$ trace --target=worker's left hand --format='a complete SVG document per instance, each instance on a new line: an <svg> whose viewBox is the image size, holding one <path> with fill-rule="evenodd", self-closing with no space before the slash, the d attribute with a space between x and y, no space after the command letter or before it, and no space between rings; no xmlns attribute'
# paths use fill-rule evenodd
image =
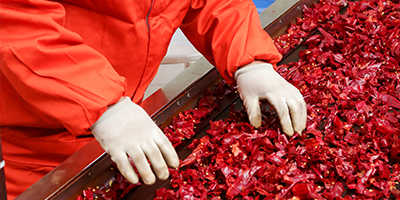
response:
<svg viewBox="0 0 400 200"><path fill-rule="evenodd" d="M283 132L290 136L291 136L296 132L301 133L305 129L307 116L307 111L305 102L299 90L289 83L274 70L272 65L261 61L254 61L254 62L238 69L235 73L235 77L239 92L247 111L251 125L257 128L261 126L261 114L259 100L267 100L276 111L278 115Z"/></svg>

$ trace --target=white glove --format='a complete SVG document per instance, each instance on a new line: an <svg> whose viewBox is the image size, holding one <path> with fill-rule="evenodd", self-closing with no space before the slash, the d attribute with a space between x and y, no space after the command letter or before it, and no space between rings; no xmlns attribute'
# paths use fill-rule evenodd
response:
<svg viewBox="0 0 400 200"><path fill-rule="evenodd" d="M305 102L299 90L289 83L274 70L272 65L264 62L257 61L253 62L262 64L248 65L237 70L234 75L239 90L240 96L243 101L247 111L251 125L257 128L261 126L261 115L259 101L262 100L267 100L276 111L278 115L283 132L290 136L295 132L301 133L306 128L307 111Z"/></svg>
<svg viewBox="0 0 400 200"><path fill-rule="evenodd" d="M111 157L124 177L132 183L137 183L139 180L129 160L127 154L131 158L139 173L144 183L149 185L154 183L156 179L146 158L146 155L152 165L153 170L160 179L165 180L169 177L169 172L165 160L166 160L169 166L175 168L179 167L179 159L174 148L168 139L142 108L133 102L126 96L114 105L109 107L105 113L101 117L91 128L93 134L102 147Z"/></svg>

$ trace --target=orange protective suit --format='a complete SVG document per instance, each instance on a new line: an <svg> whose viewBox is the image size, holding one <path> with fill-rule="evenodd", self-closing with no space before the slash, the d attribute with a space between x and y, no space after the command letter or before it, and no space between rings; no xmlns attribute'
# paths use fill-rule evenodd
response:
<svg viewBox="0 0 400 200"><path fill-rule="evenodd" d="M256 60L264 60L273 64L277 63L281 58L268 34L261 27L256 8L251 0L143 0L139 1L91 0L71 0L55 1L33 0L2 0L0 12L1 16L1 89L0 110L1 138L4 155L7 191L9 199L14 198L93 138L88 128L105 112L108 106L117 102L121 96L132 96L133 102L140 102L147 87L156 74L159 65L166 52L173 33L179 27L195 47L217 68L228 83L234 83L233 75L238 67Z"/></svg>

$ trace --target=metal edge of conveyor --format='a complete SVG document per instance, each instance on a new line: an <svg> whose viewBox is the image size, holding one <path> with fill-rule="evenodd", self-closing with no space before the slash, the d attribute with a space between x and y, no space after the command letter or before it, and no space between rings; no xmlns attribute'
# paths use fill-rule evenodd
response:
<svg viewBox="0 0 400 200"><path fill-rule="evenodd" d="M92 140L49 173L29 188L16 198L17 200L26 199L68 199L90 181L111 166L112 162L108 155L104 151L96 140ZM208 83L220 77L216 69L205 59L201 58L160 89L153 94L140 104L155 121L160 126L164 120L177 111L197 93ZM316 0L278 0L259 14L262 26L268 33L273 34L276 30L282 29L283 23L282 22L290 18L284 16L289 14L291 18L296 15L300 7L305 4L309 5Z"/></svg>
<svg viewBox="0 0 400 200"><path fill-rule="evenodd" d="M260 16L261 25L262 25L264 29L267 26L273 27L271 26L278 26L283 23L276 23L285 13L292 9L292 7L297 5L297 4L302 1L298 0L287 0L283 1L276 1L273 3L266 9L261 12L259 16Z"/></svg>
<svg viewBox="0 0 400 200"><path fill-rule="evenodd" d="M278 0L272 4L266 9L260 13L260 19L262 26L269 34L273 39L285 33L291 24L291 23L295 21L297 17L302 17L303 5L310 6L314 3L320 2L318 0Z"/></svg>

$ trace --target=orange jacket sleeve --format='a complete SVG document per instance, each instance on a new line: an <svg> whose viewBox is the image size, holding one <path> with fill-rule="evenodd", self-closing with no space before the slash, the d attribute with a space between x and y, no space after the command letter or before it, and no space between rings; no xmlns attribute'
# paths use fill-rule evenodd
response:
<svg viewBox="0 0 400 200"><path fill-rule="evenodd" d="M217 67L222 77L230 84L234 83L233 75L237 68L256 60L263 60L275 65L282 57L277 50L268 34L262 29L258 13L254 3L250 0L193 0L186 16L180 28L188 39L205 58L212 64Z"/></svg>
<svg viewBox="0 0 400 200"><path fill-rule="evenodd" d="M65 11L59 3L47 1L31 1L25 3L1 3L1 50L0 54L1 64L1 72L21 98L15 101L23 101L23 105L29 105L23 109L41 117L51 128L65 127L74 135L82 134L97 120L110 104L117 102L124 93L126 86L126 80L117 74L107 60L100 54L83 43L79 35L63 28Z"/></svg>

